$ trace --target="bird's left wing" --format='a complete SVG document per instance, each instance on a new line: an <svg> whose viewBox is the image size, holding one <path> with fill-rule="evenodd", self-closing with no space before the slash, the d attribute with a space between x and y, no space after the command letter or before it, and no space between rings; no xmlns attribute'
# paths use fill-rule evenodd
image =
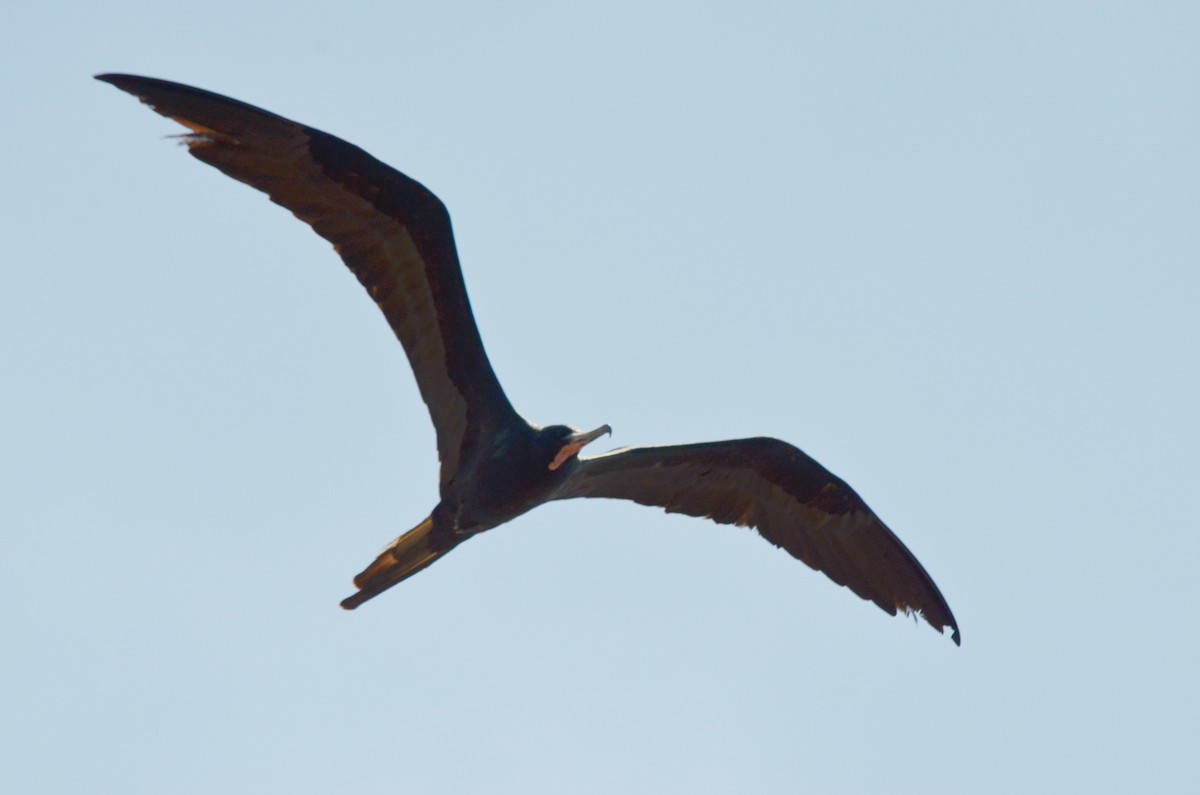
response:
<svg viewBox="0 0 1200 795"><path fill-rule="evenodd" d="M757 528L762 537L894 616L898 611L917 613L940 632L948 626L957 644L961 636L950 608L918 560L848 485L794 446L769 437L677 446L627 448L580 460L557 498L586 497L623 499L724 523Z"/></svg>
<svg viewBox="0 0 1200 795"><path fill-rule="evenodd" d="M505 396L487 358L473 318L459 266L449 216L442 202L430 190L348 142L234 99L170 81L122 74L103 74L98 78L138 97L156 111L192 130L184 139L192 156L267 194L328 240L378 305L405 350L436 431L443 484L458 471L463 443L500 425L520 421Z"/></svg>

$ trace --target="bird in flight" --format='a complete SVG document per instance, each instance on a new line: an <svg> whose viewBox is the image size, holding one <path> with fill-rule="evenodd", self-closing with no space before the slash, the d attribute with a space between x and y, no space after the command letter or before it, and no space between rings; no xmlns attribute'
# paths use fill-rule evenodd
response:
<svg viewBox="0 0 1200 795"><path fill-rule="evenodd" d="M166 80L119 74L97 76L191 130L182 136L192 156L263 192L328 240L380 309L404 349L435 428L440 465L440 501L425 520L390 544L353 582L358 591L340 603L349 611L425 568L473 536L499 526L548 501L580 497L624 499L722 523L756 528L762 537L890 614L918 614L941 633L948 627L956 644L962 640L951 610L923 566L850 487L796 447L769 437L679 445L623 448L592 457L580 456L582 448L611 431L607 425L585 432L563 425L539 426L527 422L510 404L489 362L469 305L447 209L429 189L346 141L231 98Z"/></svg>

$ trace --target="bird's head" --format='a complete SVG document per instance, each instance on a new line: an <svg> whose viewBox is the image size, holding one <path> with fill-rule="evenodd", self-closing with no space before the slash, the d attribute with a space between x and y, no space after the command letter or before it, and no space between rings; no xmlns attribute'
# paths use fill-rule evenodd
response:
<svg viewBox="0 0 1200 795"><path fill-rule="evenodd" d="M539 457L545 459L547 468L552 471L558 470L577 455L583 447L606 434L611 434L611 427L605 424L591 431L583 432L564 425L553 425L541 429L538 434Z"/></svg>

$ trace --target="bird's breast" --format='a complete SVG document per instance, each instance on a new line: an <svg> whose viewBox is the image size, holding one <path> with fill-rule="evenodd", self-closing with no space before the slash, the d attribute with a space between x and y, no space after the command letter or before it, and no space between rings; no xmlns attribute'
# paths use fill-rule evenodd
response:
<svg viewBox="0 0 1200 795"><path fill-rule="evenodd" d="M524 455L510 454L483 457L476 461L470 471L462 473L454 481L449 493L443 494L443 502L455 513L459 530L478 533L500 525L550 500L563 480L565 468L553 471Z"/></svg>

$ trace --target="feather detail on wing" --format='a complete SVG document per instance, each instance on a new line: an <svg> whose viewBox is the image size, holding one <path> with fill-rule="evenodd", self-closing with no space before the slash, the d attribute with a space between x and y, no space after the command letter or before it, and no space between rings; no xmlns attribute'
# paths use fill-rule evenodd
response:
<svg viewBox="0 0 1200 795"><path fill-rule="evenodd" d="M192 156L269 195L333 244L340 256L373 298L404 347L436 430L443 481L458 470L463 440L516 417L490 366L471 312L456 253L449 216L442 202L425 187L343 140L222 95L158 79L112 74L97 77L131 94L193 132L183 137Z"/></svg>
<svg viewBox="0 0 1200 795"><path fill-rule="evenodd" d="M749 439L676 446L628 448L581 460L557 498L583 497L624 499L722 523L754 527L767 540L891 614L915 612L940 631L949 626L956 644L962 640L949 606L918 560L849 486L794 446L772 438Z"/></svg>

